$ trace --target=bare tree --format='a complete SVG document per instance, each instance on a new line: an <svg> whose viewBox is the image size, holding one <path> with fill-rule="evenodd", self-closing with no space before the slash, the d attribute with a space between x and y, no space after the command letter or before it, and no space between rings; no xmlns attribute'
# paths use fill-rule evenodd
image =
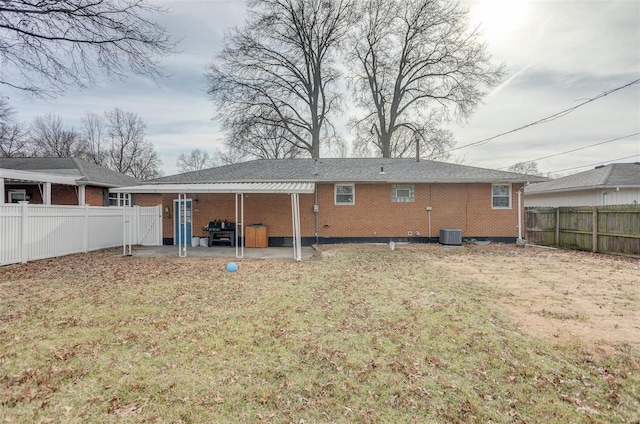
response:
<svg viewBox="0 0 640 424"><path fill-rule="evenodd" d="M523 162L519 162L515 164L508 168L508 170L515 173L531 175L536 175L540 176L541 174L538 169L537 162L533 161L525 161Z"/></svg>
<svg viewBox="0 0 640 424"><path fill-rule="evenodd" d="M232 134L243 131L236 128L249 124L254 127L260 127L257 132L270 131L286 135L285 140L298 150L306 151L313 157L319 157L321 141L335 135L329 121L329 115L338 105L339 98L334 89L338 73L334 64L334 52L348 29L351 17L351 0L250 0L249 5L249 16L245 28L236 28L226 35L224 48L207 70L208 94L217 107L217 116ZM254 139L250 137L231 141L236 143Z"/></svg>
<svg viewBox="0 0 640 424"><path fill-rule="evenodd" d="M27 131L23 125L14 121L14 117L15 113L14 109L10 107L6 99L0 96L0 157L20 157L28 155Z"/></svg>
<svg viewBox="0 0 640 424"><path fill-rule="evenodd" d="M109 154L108 149L109 147L105 139L106 133L105 122L101 116L92 112L88 112L82 119L83 127L81 133L85 147L84 152L84 159L101 166L108 166L107 159Z"/></svg>
<svg viewBox="0 0 640 424"><path fill-rule="evenodd" d="M453 144L451 134L440 129L441 123L453 115L461 119L467 118L481 101L484 95L483 89L497 84L502 74L502 66L493 66L476 29L467 29L467 12L456 3L443 0L408 0L400 2L381 0L364 0L359 11L361 18L351 35L352 80L357 103L364 111L364 115L353 121L357 134L356 141L361 147L372 145L381 157L404 156L415 153L416 142L420 143L421 151L437 154Z"/></svg>
<svg viewBox="0 0 640 424"><path fill-rule="evenodd" d="M153 145L145 139L146 124L138 115L132 112L127 112L117 109L105 113L109 143L109 148L106 161L109 168L118 172L130 175L143 180L159 176L161 162Z"/></svg>
<svg viewBox="0 0 640 424"><path fill-rule="evenodd" d="M84 145L78 132L71 128L66 128L63 123L61 115L48 114L43 116L37 116L34 120L31 127L32 148L31 155L38 157L69 157L82 156L84 152Z"/></svg>
<svg viewBox="0 0 640 424"><path fill-rule="evenodd" d="M96 75L103 74L122 78L128 70L154 78L160 75L159 58L171 52L174 46L167 35L165 28L149 19L150 14L165 11L160 7L141 0L95 0L90 2L81 0L42 1L22 0L2 0L0 4L0 60L3 64L3 72L0 78L0 84L40 96L49 96L63 93L68 85L85 87L94 85Z"/></svg>
<svg viewBox="0 0 640 424"><path fill-rule="evenodd" d="M233 122L225 122L223 128L227 130L229 137L225 144L230 151L234 151L236 156L247 159L271 159L294 158L310 154L298 147L295 138L291 138L291 133L282 127L261 125L253 116L238 116L233 119Z"/></svg>
<svg viewBox="0 0 640 424"><path fill-rule="evenodd" d="M216 149L216 156L220 165L226 165L238 163L248 160L253 159L253 157L246 156L243 152L225 145L225 148L221 149Z"/></svg>
<svg viewBox="0 0 640 424"><path fill-rule="evenodd" d="M198 149L193 149L189 154L181 153L176 162L176 167L178 172L182 173L196 171L212 167L216 165L214 159L205 151Z"/></svg>

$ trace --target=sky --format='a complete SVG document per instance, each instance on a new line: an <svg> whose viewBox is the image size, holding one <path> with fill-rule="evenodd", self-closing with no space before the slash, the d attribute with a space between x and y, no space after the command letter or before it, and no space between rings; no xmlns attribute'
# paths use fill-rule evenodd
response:
<svg viewBox="0 0 640 424"><path fill-rule="evenodd" d="M455 160L468 165L496 169L505 169L517 162L536 160L540 172L562 175L588 170L596 165L617 162L640 162L640 84L634 84L582 105L570 113L549 122L532 126L482 143L478 142L527 125L579 105L595 97L640 79L640 0L476 0L460 2L469 10L471 23L481 25L488 48L495 62L506 64L506 74L503 82L489 93L484 102L466 122L452 122L447 125L456 139ZM19 121L29 123L37 116L51 113L60 115L66 125L80 130L82 117L88 112L102 113L117 108L137 113L147 124L147 140L153 143L162 161L163 175L175 174L177 156L197 148L212 153L223 146L224 135L213 117L215 111L206 94L205 69L220 50L224 33L235 25L241 26L246 18L245 0L167 0L162 2L171 12L156 17L178 41L179 52L164 59L163 66L170 77L156 82L133 75L123 81L104 80L98 87L81 91L72 88L64 95L52 100L29 98L3 87L0 94L8 97ZM322 151L323 156L331 156L330 152Z"/></svg>

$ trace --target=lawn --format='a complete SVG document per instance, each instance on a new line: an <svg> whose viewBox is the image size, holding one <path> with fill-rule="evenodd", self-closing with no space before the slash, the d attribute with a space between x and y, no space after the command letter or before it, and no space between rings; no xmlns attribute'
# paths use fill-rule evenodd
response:
<svg viewBox="0 0 640 424"><path fill-rule="evenodd" d="M284 260L241 260L238 272L226 273L224 259L123 257L117 249L0 268L0 422L57 423L159 422L170 423L241 422L305 423L336 422L407 423L491 422L496 423L639 422L640 414L640 260L578 252L497 245L450 248L434 245L405 245L391 251L383 246L326 246L311 260L300 263Z"/></svg>

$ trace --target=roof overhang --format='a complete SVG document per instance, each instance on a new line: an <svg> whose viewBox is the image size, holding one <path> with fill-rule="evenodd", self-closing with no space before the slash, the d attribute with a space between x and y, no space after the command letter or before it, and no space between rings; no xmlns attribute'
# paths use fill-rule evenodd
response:
<svg viewBox="0 0 640 424"><path fill-rule="evenodd" d="M62 175L51 173L47 173L28 171L0 168L0 178L19 180L60 184L78 186L78 177L66 175Z"/></svg>
<svg viewBox="0 0 640 424"><path fill-rule="evenodd" d="M315 190L315 184L311 182L273 182L251 183L224 183L220 183L168 184L152 184L114 188L108 190L113 193L150 193L154 194L171 193L250 193L257 194L262 193L266 194L270 193L299 194L312 194Z"/></svg>

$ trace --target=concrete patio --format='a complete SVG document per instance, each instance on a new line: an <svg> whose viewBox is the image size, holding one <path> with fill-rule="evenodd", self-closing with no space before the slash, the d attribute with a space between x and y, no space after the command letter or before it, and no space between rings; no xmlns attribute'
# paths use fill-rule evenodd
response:
<svg viewBox="0 0 640 424"><path fill-rule="evenodd" d="M294 260L294 253L292 247L270 247L266 248L244 248L244 259L289 259ZM236 259L236 251L235 247L219 246L210 247L198 246L187 246L187 257L214 257ZM162 257L179 256L178 246L134 246L132 251L133 256L146 257ZM309 246L301 247L302 260L309 260L316 252L314 248Z"/></svg>

